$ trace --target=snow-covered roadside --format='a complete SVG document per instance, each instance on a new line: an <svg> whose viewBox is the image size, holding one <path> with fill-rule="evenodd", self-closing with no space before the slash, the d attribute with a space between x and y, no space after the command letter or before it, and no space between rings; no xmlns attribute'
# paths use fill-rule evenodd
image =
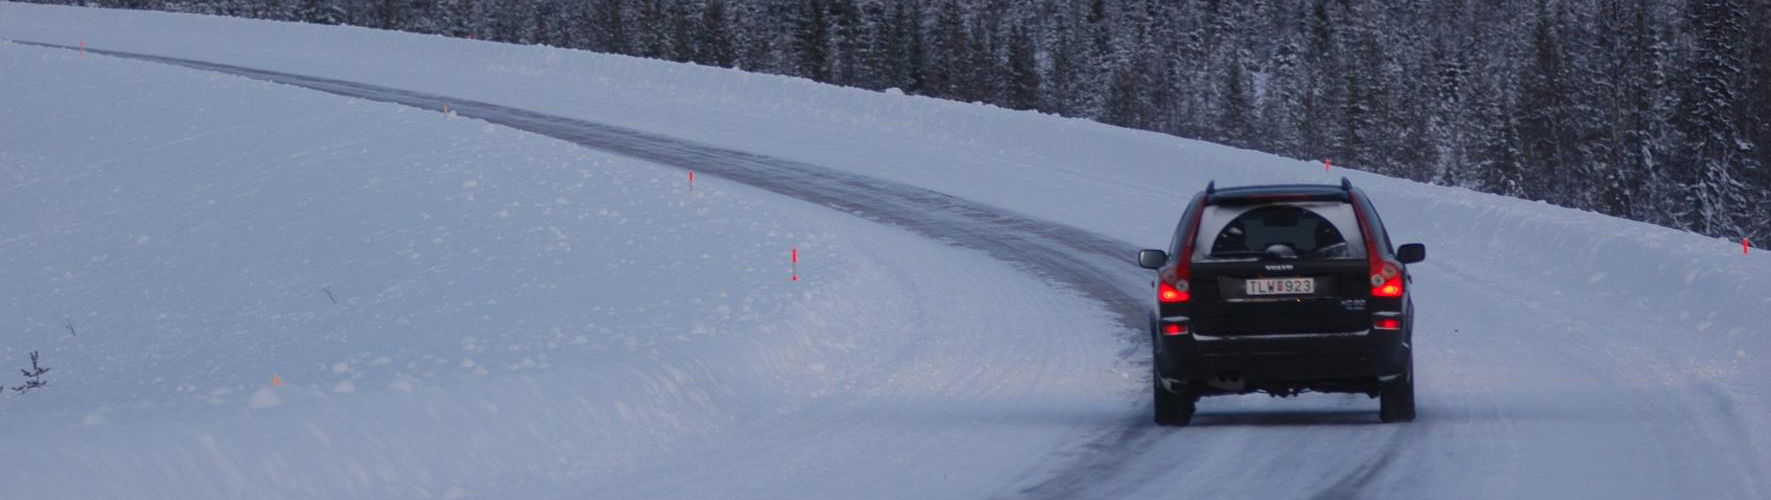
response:
<svg viewBox="0 0 1771 500"><path fill-rule="evenodd" d="M611 487L702 450L765 449L747 434L778 428L838 428L861 418L799 422L810 407L824 415L896 402L1025 406L1059 423L1117 410L1124 395L1105 393L1090 401L1040 396L1039 390L1074 394L1114 385L1115 338L1085 333L1112 328L1102 311L988 259L816 206L702 177L691 193L684 173L462 118L213 74L50 49L0 43L0 214L0 291L0 366L20 365L29 350L41 350L51 386L24 394L0 393L0 484L19 497L357 497L551 494ZM971 425L959 422L914 429L866 424L853 437L898 445L877 450L880 461L951 447L1035 461L1076 437L1074 425L1022 425L1003 432L953 434ZM953 452L927 466L970 472L949 482L881 484L879 492L988 492L1025 468L1023 462L975 461ZM1004 302L1045 305L1008 318L974 314ZM1009 335L1047 339L1024 349L998 346ZM974 409L954 417L989 422L1004 415ZM790 281L789 249L800 250L799 282ZM979 391L1024 376L1010 391Z"/></svg>

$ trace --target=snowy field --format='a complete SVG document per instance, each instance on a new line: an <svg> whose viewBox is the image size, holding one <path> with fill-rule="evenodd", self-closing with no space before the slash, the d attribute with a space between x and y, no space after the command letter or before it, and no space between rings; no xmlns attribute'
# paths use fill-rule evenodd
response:
<svg viewBox="0 0 1771 500"><path fill-rule="evenodd" d="M26 350L41 350L51 386L0 398L5 496L119 498L143 490L164 498L448 496L462 494L521 497L554 492L558 484L598 485L610 478L664 473L651 463L692 464L707 447L755 448L723 442L804 419L808 407L867 426L867 414L903 403L944 420L892 431L928 433L900 450L949 455L958 447L1036 458L1053 452L1070 433L1066 426L1022 422L974 433L972 426L1004 420L973 405L1041 411L1055 422L1126 410L1123 394L1090 394L1088 388L1112 386L1115 340L1074 333L1106 330L1097 307L984 258L790 199L703 178L691 194L684 174L457 117L164 66L7 44L0 47L0 113L9 118L0 140L0 174L8 183L0 229L10 264L0 270L5 367L27 366ZM1041 305L1016 317L992 318L967 313L1005 302ZM1007 391L979 393L994 376L1027 378ZM1012 333L1046 340L1024 346L996 346L993 338ZM791 249L801 252L800 281L792 281ZM926 464L990 475L964 463ZM967 491L964 485L929 483L937 491ZM917 457L884 453L879 460L910 461Z"/></svg>
<svg viewBox="0 0 1771 500"><path fill-rule="evenodd" d="M1132 247L1160 247L1186 197L1206 183L1332 182L1344 174L1371 193L1398 241L1428 243L1429 260L1417 267L1419 422L1375 426L1375 402L1358 397L1208 398L1195 428L1149 428L1145 372L1100 302L972 252L744 186L703 178L692 195L682 172L428 110L361 101L226 76L39 47L0 45L0 248L11 264L0 269L0 370L29 365L25 352L41 349L51 387L0 397L0 483L21 497L494 497L985 497L1268 496L1750 498L1771 494L1771 399L1771 258L1729 242L1546 205L1350 172L1215 145L1043 115L814 84L803 80L579 52L338 27L0 3L0 38L212 61L472 99L799 161L919 186L1101 234ZM802 282L788 282L787 248L800 247Z"/></svg>

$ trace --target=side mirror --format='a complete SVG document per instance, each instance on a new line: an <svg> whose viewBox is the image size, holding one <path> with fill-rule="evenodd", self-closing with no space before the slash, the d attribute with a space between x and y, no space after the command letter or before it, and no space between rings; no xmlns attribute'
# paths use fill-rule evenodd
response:
<svg viewBox="0 0 1771 500"><path fill-rule="evenodd" d="M1163 250L1157 250L1145 249L1138 252L1138 262L1141 267L1148 269L1157 269L1163 266L1169 258Z"/></svg>
<svg viewBox="0 0 1771 500"><path fill-rule="evenodd" d="M1424 244L1418 243L1403 244L1397 249L1396 256L1399 261L1404 264L1410 264L1419 262L1424 260L1426 256L1426 250Z"/></svg>

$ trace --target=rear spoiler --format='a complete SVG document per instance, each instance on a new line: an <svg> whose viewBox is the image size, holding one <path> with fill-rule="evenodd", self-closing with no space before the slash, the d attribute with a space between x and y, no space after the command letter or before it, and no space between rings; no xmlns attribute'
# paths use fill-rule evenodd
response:
<svg viewBox="0 0 1771 500"><path fill-rule="evenodd" d="M1217 190L1214 181L1209 182L1205 192L1205 205L1221 205L1230 206L1285 201L1328 201L1351 202L1353 188L1349 179L1342 177L1339 187L1324 185L1269 186L1246 188L1233 188L1225 192Z"/></svg>

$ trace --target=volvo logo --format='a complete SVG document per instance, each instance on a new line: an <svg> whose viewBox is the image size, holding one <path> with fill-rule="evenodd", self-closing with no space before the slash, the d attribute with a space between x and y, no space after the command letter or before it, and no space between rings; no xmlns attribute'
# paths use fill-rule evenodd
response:
<svg viewBox="0 0 1771 500"><path fill-rule="evenodd" d="M1293 270L1294 266L1282 264L1283 265L1265 265L1266 270L1271 271L1288 271Z"/></svg>

